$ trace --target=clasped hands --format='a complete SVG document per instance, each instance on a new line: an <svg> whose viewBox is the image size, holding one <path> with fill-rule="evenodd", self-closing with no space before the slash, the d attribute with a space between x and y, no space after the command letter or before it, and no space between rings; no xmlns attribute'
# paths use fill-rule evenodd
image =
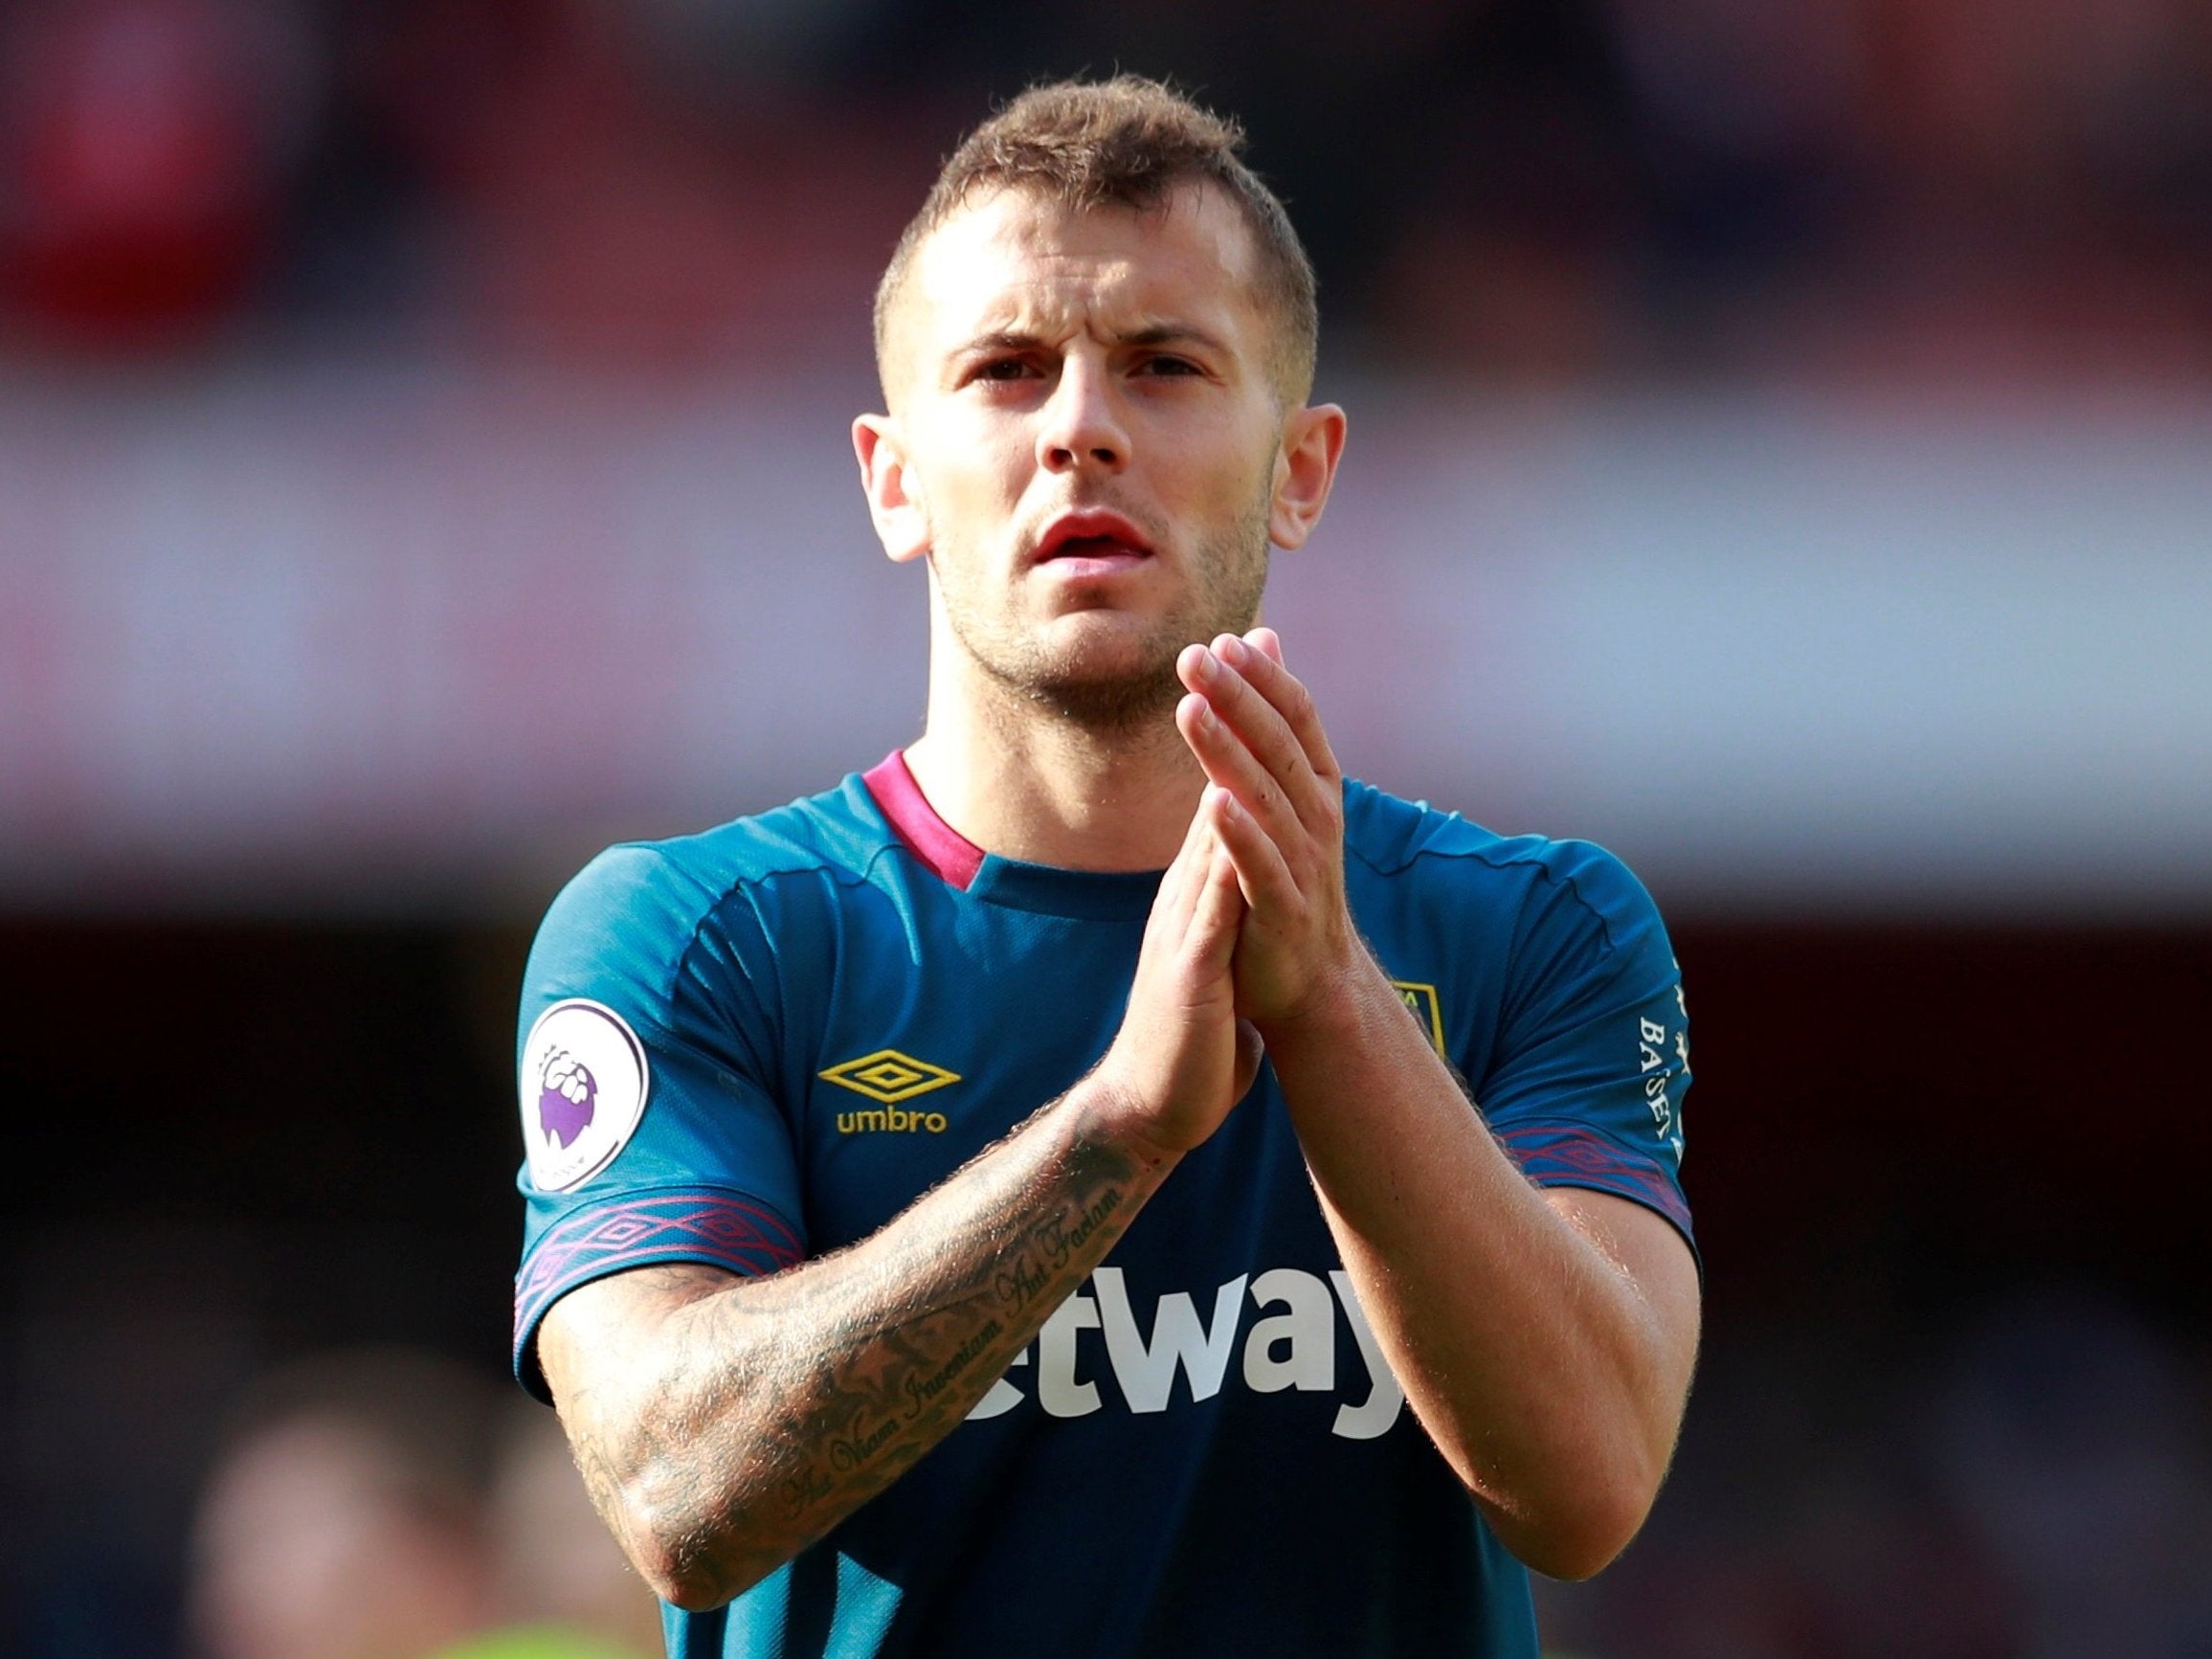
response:
<svg viewBox="0 0 2212 1659"><path fill-rule="evenodd" d="M1264 1043L1302 1021L1324 1018L1374 969L1349 913L1344 891L1342 776L1308 692L1285 666L1275 632L1257 628L1184 649L1175 667L1187 693L1175 710L1176 727L1209 780L1180 850L1166 874L1150 917L1124 1024L1100 1069L1140 1144L1161 1153L1179 1153L1203 1142L1251 1086Z"/></svg>

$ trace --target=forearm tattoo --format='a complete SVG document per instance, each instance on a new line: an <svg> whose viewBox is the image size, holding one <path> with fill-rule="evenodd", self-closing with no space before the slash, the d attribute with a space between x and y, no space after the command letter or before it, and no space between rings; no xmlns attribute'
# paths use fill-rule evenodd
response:
<svg viewBox="0 0 2212 1659"><path fill-rule="evenodd" d="M1046 1113L972 1162L874 1236L848 1249L761 1280L732 1284L706 1269L666 1268L665 1292L676 1302L643 1390L623 1389L630 1408L600 1410L579 1391L569 1415L579 1467L601 1513L627 1543L632 1517L642 1517L669 1579L720 1598L738 1592L793 1556L898 1477L953 1429L1127 1226L1159 1178L1131 1155L1044 1121ZM704 1296L689 1274L712 1277L718 1291Z"/></svg>

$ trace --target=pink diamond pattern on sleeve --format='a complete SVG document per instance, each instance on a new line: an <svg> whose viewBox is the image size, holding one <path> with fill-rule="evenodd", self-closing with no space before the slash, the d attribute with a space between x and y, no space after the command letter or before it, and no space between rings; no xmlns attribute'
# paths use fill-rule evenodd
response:
<svg viewBox="0 0 2212 1659"><path fill-rule="evenodd" d="M748 1277L762 1276L802 1260L803 1251L797 1233L771 1209L726 1192L698 1191L653 1194L570 1214L547 1230L524 1265L516 1285L515 1344L519 1356L551 1302L583 1283L633 1267L668 1262L702 1262Z"/></svg>
<svg viewBox="0 0 2212 1659"><path fill-rule="evenodd" d="M1578 1186L1608 1192L1646 1205L1666 1218L1687 1238L1692 1236L1689 1211L1678 1185L1658 1160L1637 1155L1608 1137L1580 1125L1554 1123L1514 1124L1496 1132L1501 1143L1533 1184L1540 1186Z"/></svg>

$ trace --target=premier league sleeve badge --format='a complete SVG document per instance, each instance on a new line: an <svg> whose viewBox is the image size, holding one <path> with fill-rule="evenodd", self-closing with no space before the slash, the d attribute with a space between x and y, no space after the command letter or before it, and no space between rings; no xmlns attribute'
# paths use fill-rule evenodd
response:
<svg viewBox="0 0 2212 1659"><path fill-rule="evenodd" d="M583 1184L607 1166L633 1135L641 1118L649 1087L649 1068L642 1044L622 1017L600 1003L571 998L552 1005L534 1023L524 1046L519 1078L522 1126L531 1181L542 1192L566 1192Z"/></svg>

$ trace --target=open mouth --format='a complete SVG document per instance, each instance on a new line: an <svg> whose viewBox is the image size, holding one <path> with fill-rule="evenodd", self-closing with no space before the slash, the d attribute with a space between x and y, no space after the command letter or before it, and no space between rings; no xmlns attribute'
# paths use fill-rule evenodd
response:
<svg viewBox="0 0 2212 1659"><path fill-rule="evenodd" d="M1145 550L1120 538L1109 535L1085 535L1070 537L1061 542L1046 554L1046 561L1136 558L1146 556Z"/></svg>
<svg viewBox="0 0 2212 1659"><path fill-rule="evenodd" d="M1118 515L1098 510L1067 514L1050 526L1039 546L1036 561L1076 568L1120 569L1151 556L1148 542L1132 524Z"/></svg>

